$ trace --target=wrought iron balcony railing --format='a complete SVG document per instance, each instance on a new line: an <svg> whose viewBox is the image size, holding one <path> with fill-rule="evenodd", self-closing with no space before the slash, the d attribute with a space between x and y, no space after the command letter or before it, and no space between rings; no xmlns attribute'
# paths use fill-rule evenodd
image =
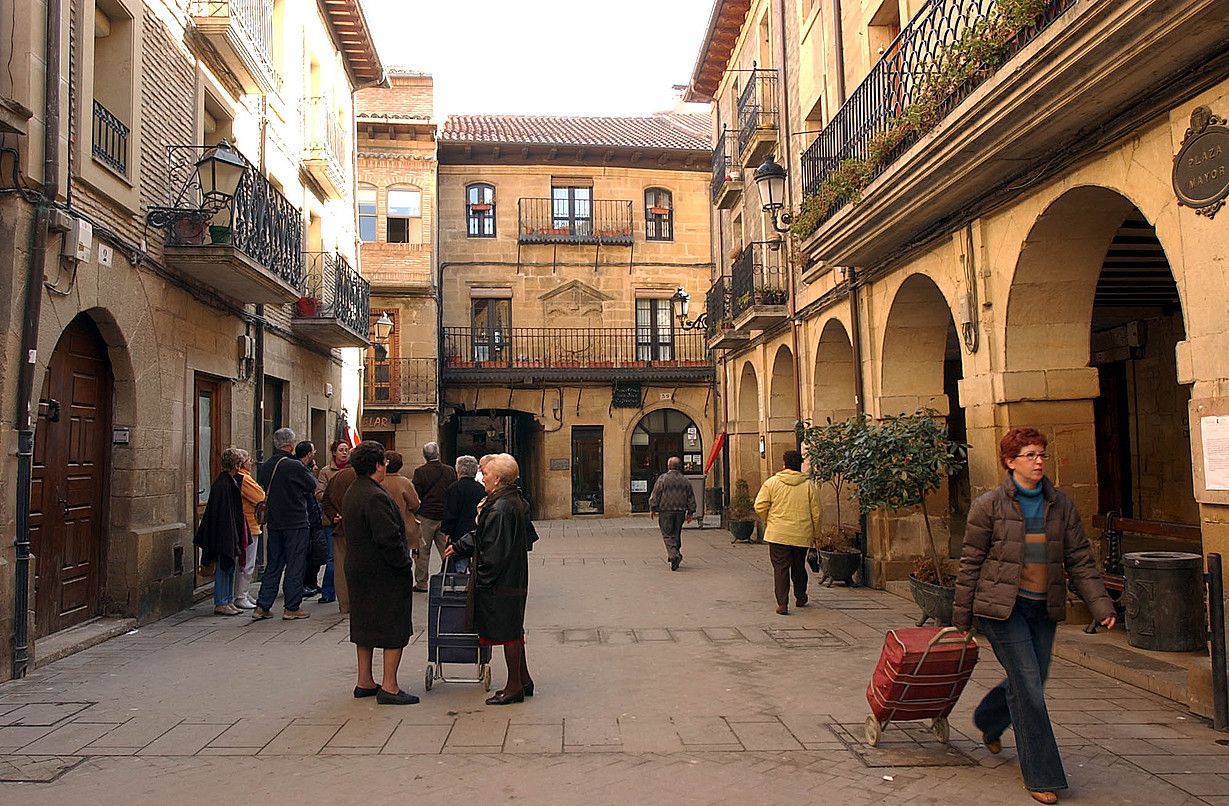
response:
<svg viewBox="0 0 1229 806"><path fill-rule="evenodd" d="M304 158L308 160L323 160L328 162L342 181L349 174L345 135L336 105L329 98L315 97L305 100L304 123L306 132Z"/></svg>
<svg viewBox="0 0 1229 806"><path fill-rule="evenodd" d="M731 140L728 136L728 130L724 128L718 138L712 157L712 173L710 185L712 201L715 203L724 187L731 178L731 171L737 169L730 153Z"/></svg>
<svg viewBox="0 0 1229 806"><path fill-rule="evenodd" d="M997 14L998 0L931 0L910 21L801 157L803 192L808 195L816 194L827 177L846 160L867 160L873 137L892 128L919 101L938 105L939 120L948 114L994 71L988 70L978 73L943 98L933 98L933 78L949 65L943 63L955 44ZM1046 0L1044 11L1033 26L1023 29L1008 43L1008 58L1037 37L1047 26L1075 4L1075 0ZM874 167L877 175L898 158L915 142L916 137L906 137ZM838 199L823 217L825 221L845 205L849 199Z"/></svg>
<svg viewBox="0 0 1229 806"><path fill-rule="evenodd" d="M306 294L296 309L296 316L300 318L336 319L353 333L365 339L368 333L370 316L370 283L350 266L344 257L334 253L308 252L304 254L306 270Z"/></svg>
<svg viewBox="0 0 1229 806"><path fill-rule="evenodd" d="M460 379L464 377L480 378L490 373L521 374L536 377L599 380L620 377L634 378L663 372L683 379L691 375L706 376L712 372L713 363L706 347L704 333L700 330L661 332L648 328L514 328L505 330L464 327L444 328L445 376Z"/></svg>
<svg viewBox="0 0 1229 806"><path fill-rule="evenodd" d="M547 243L609 244L630 245L633 241L633 203L629 200L556 199L548 198L522 198L518 200L519 240L523 243Z"/></svg>
<svg viewBox="0 0 1229 806"><path fill-rule="evenodd" d="M730 276L721 276L711 287L706 295L707 335L710 339L723 330L732 328L733 324L731 280Z"/></svg>
<svg viewBox="0 0 1229 806"><path fill-rule="evenodd" d="M210 203L202 195L197 163L211 146L168 146L168 185L171 195L166 206L150 208L146 216L151 225L166 229L168 247L233 246L274 276L301 293L305 280L305 268L302 247L304 236L302 215L252 163L244 158L245 169L234 196L221 205Z"/></svg>
<svg viewBox="0 0 1229 806"><path fill-rule="evenodd" d="M274 89L280 91L282 78L275 66L274 53L274 0L190 0L190 15L198 20L198 24L224 20L236 29L254 61L258 63Z"/></svg>
<svg viewBox="0 0 1229 806"><path fill-rule="evenodd" d="M782 306L787 303L788 283L787 268L781 241L768 241L749 243L733 262L730 280L731 296L731 315L736 321L748 310L757 306Z"/></svg>
<svg viewBox="0 0 1229 806"><path fill-rule="evenodd" d="M778 124L777 70L757 68L752 71L738 98L737 109L739 131L738 135L739 153L745 155L757 132L771 132L775 135Z"/></svg>
<svg viewBox="0 0 1229 806"><path fill-rule="evenodd" d="M365 363L364 405L379 407L434 407L437 403L437 361L433 358L397 358L380 361L368 356Z"/></svg>
<svg viewBox="0 0 1229 806"><path fill-rule="evenodd" d="M93 156L120 174L127 175L128 145L129 127L97 100L93 100L92 152Z"/></svg>

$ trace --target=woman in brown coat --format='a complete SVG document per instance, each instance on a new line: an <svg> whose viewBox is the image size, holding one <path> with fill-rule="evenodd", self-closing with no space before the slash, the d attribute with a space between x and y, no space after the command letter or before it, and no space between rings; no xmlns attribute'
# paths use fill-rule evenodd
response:
<svg viewBox="0 0 1229 806"><path fill-rule="evenodd" d="M1033 428L1013 428L1000 442L1000 458L1008 474L1003 484L977 498L970 510L956 588L954 626L969 628L976 616L978 629L986 635L1008 678L988 692L975 711L974 720L990 753L1001 752L1001 733L1014 726L1018 757L1025 785L1036 801L1052 805L1067 782L1043 694L1058 620L1064 619L1068 574L1096 618L1109 630L1115 625L1115 612L1096 567L1095 559L1074 504L1045 477L1047 437Z"/></svg>
<svg viewBox="0 0 1229 806"><path fill-rule="evenodd" d="M405 464L401 454L393 451L386 451L386 474L381 484L392 498L402 515L405 525L406 543L413 557L417 558L421 542L421 534L420 525L415 516L420 506L420 500L411 480L400 473Z"/></svg>

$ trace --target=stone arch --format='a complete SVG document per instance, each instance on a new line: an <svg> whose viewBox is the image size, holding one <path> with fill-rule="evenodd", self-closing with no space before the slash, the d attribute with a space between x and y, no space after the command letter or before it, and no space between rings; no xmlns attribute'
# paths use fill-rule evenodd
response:
<svg viewBox="0 0 1229 806"><path fill-rule="evenodd" d="M1198 523L1199 509L1194 497L1189 444L1171 437L1187 429L1190 388L1179 384L1175 347L1187 337L1182 290L1169 258L1182 250L1165 248L1170 235L1121 189L1084 184L1057 195L1036 219L1021 247L1008 297L1004 343L1006 371L998 386L1003 425L1031 425L1051 434L1051 477L1071 493L1083 512L1116 512L1142 520Z"/></svg>
<svg viewBox="0 0 1229 806"><path fill-rule="evenodd" d="M770 392L768 406L768 415L771 420L791 419L790 427L799 418L796 391L796 371L794 357L789 347L782 344L775 353L770 380Z"/></svg>
<svg viewBox="0 0 1229 806"><path fill-rule="evenodd" d="M954 358L960 358L958 339L953 350L955 327L950 306L937 284L926 275L914 274L906 278L893 297L885 327L881 358L881 386L878 411L884 415L911 413L919 409L929 408L947 416L949 408L945 387L944 361L955 352Z"/></svg>
<svg viewBox="0 0 1229 806"><path fill-rule="evenodd" d="M760 384L754 364L747 360L743 365L739 378L739 392L737 400L737 418L733 432L733 457L732 468L734 475L732 482L743 479L747 481L752 496L757 492L762 478L762 468L759 450L761 419ZM736 486L732 483L731 490Z"/></svg>
<svg viewBox="0 0 1229 806"><path fill-rule="evenodd" d="M839 319L832 318L824 324L816 350L814 379L812 420L817 423L823 423L830 419L835 422L847 419L855 414L857 392L855 384L855 371L852 344L844 325Z"/></svg>
<svg viewBox="0 0 1229 806"><path fill-rule="evenodd" d="M744 431L748 429L758 430L761 410L760 403L760 394L758 377L753 362L747 361L743 366L739 379L738 412L739 430Z"/></svg>

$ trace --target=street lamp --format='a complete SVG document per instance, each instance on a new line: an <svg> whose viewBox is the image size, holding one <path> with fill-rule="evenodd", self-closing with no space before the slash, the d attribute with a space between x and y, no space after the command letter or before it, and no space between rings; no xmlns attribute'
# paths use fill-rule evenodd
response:
<svg viewBox="0 0 1229 806"><path fill-rule="evenodd" d="M784 233L789 231L789 226L792 222L792 214L782 211L785 206L787 173L785 168L776 162L773 155L769 154L753 174L759 192L763 211L771 215L773 227L777 232Z"/></svg>
<svg viewBox="0 0 1229 806"><path fill-rule="evenodd" d="M215 146L206 150L202 156L195 164L204 201L211 202L224 206L235 196L247 166L243 159L225 139Z"/></svg>
<svg viewBox="0 0 1229 806"><path fill-rule="evenodd" d="M386 310L381 315L372 326L372 334L375 348L375 352L377 360L386 360L388 357L388 341L394 325Z"/></svg>
<svg viewBox="0 0 1229 806"><path fill-rule="evenodd" d="M680 328L685 331L705 328L707 321L707 313L702 313L693 320L688 320L690 296L680 285L670 300L673 305L677 305L676 317L679 323Z"/></svg>

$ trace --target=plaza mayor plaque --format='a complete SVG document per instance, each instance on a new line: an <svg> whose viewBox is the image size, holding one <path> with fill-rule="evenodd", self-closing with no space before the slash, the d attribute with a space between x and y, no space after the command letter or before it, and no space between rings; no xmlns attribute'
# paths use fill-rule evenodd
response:
<svg viewBox="0 0 1229 806"><path fill-rule="evenodd" d="M1182 146L1175 157L1172 177L1173 185L1179 204L1193 208L1197 214L1212 218L1220 210L1229 191L1229 129L1224 118L1214 115L1208 107L1201 106L1192 111L1190 128L1186 131Z"/></svg>

